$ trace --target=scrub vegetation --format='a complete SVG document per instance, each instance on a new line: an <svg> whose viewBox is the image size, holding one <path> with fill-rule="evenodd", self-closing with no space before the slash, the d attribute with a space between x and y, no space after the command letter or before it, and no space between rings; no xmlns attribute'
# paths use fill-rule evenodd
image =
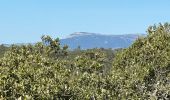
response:
<svg viewBox="0 0 170 100"><path fill-rule="evenodd" d="M0 99L9 100L54 100L139 100L170 100L170 24L166 23L149 27L147 31L148 33L146 37L140 37L129 47L125 49L121 49L113 50L111 49L97 48L85 50L81 50L80 47L72 51L69 50L67 45L61 46L58 38L54 39L49 36L42 36L42 42L39 42L33 45L13 45L9 47L2 45L0 47Z"/></svg>

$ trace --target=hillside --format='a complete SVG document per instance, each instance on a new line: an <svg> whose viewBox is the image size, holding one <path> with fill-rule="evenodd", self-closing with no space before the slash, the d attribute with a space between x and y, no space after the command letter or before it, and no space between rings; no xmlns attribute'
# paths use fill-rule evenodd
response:
<svg viewBox="0 0 170 100"><path fill-rule="evenodd" d="M82 32L76 32L72 34L71 34L65 38L60 40L62 45L66 44L68 45L70 49L75 49L79 46L82 48L80 49L84 49L101 48L110 48L114 49L119 48L126 48L130 46L139 36L144 36L144 34L133 34L117 35L106 35L94 33Z"/></svg>

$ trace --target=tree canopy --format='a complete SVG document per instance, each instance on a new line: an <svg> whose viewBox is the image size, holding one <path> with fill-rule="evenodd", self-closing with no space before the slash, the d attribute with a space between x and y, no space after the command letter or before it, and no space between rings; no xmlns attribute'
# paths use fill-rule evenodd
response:
<svg viewBox="0 0 170 100"><path fill-rule="evenodd" d="M87 100L125 100L130 99L134 100L139 99L149 99L153 100L162 99L166 100L170 99L170 24L166 23L164 24L156 25L149 27L147 31L148 33L146 37L139 37L129 48L112 51L112 50L97 49L85 50L78 50L72 52L68 50L68 46L61 46L58 38L53 40L50 36L42 36L42 42L39 42L33 45L23 45L19 46L15 45L10 46L3 56L0 60L0 99L6 99L13 100L17 99L36 100L43 99L47 100L50 99L59 100L57 99L66 100Z"/></svg>

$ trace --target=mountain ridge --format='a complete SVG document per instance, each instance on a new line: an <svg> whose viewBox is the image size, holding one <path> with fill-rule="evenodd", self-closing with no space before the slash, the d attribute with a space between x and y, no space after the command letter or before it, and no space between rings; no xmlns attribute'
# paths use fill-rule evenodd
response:
<svg viewBox="0 0 170 100"><path fill-rule="evenodd" d="M109 48L113 49L122 48L126 48L130 46L138 37L142 36L146 36L146 34L120 34L116 35L106 34L97 33L83 32L75 32L69 35L64 38L62 38L61 37L60 42L62 46L67 45L68 45L70 50L73 50L79 47L81 47L81 49L85 49L100 48L104 48L108 49ZM23 45L34 44L36 43L15 43L15 45ZM3 45L8 47L12 45L13 44L3 44Z"/></svg>
<svg viewBox="0 0 170 100"><path fill-rule="evenodd" d="M121 48L125 48L131 45L137 38L141 36L146 36L143 34L126 34L118 35L114 35L106 34L108 35L97 33L81 32L76 32L74 33L73 33L66 37L60 40L62 45L63 45L67 44L70 48L71 49L75 49L79 46L80 46L82 50L83 49L100 48L110 48L114 49Z"/></svg>

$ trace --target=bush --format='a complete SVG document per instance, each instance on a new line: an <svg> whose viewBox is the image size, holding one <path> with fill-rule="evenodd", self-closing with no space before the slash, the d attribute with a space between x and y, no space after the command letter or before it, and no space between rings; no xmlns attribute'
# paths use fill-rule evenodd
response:
<svg viewBox="0 0 170 100"><path fill-rule="evenodd" d="M169 83L170 77L170 28L170 24L166 23L164 25L160 24L159 26L155 26L149 27L148 32L148 36L139 38L132 46L126 49L122 52L118 54L114 61L113 70L113 80L117 82L117 83L120 88L121 89L117 90L119 93L118 97L135 98L152 99L150 98L159 99L165 99L170 98L170 81Z"/></svg>
<svg viewBox="0 0 170 100"><path fill-rule="evenodd" d="M37 43L34 45L26 45L18 46L14 45L5 53L4 57L0 58L0 99L7 99L11 100L20 99L37 99L35 100L44 99L53 99L72 100L76 99L81 100L111 100L122 100L130 99L134 100L139 99L145 100L146 99L163 99L167 100L170 99L170 25L166 23L163 25L149 27L147 37L139 37L133 45L126 49L123 49L116 51L117 54L114 59L113 64L110 62L114 56L113 52L109 50L100 49L96 49L80 51L78 54L72 54L67 50L68 46L62 47L59 42L59 39L53 39L48 36L42 36L42 42Z"/></svg>

